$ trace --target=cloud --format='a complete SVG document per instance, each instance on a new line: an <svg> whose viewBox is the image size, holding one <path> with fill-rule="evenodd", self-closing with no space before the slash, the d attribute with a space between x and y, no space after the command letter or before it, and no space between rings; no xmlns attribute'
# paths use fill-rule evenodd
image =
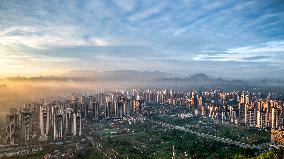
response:
<svg viewBox="0 0 284 159"><path fill-rule="evenodd" d="M136 2L132 0L113 0L115 4L123 10L127 12L131 12L134 8L136 4Z"/></svg>
<svg viewBox="0 0 284 159"><path fill-rule="evenodd" d="M247 62L278 62L278 60L284 52L284 41L271 41L255 46L250 46L240 47L228 49L224 51L220 51L223 53L211 54L219 51L211 51L210 54L203 53L193 57L193 60L198 61L226 61Z"/></svg>
<svg viewBox="0 0 284 159"><path fill-rule="evenodd" d="M233 53L235 54L219 54L215 55L201 54L196 55L198 56L193 57L193 60L198 61L208 61L225 62L231 61L240 62L266 62L271 61L270 56L263 56L251 55L239 54Z"/></svg>
<svg viewBox="0 0 284 159"><path fill-rule="evenodd" d="M187 73L194 70L188 65L194 63L194 68L200 68L200 71L215 71L207 66L209 62L212 66L216 66L224 72L230 73L232 68L242 65L255 65L255 70L263 71L263 65L267 67L266 71L272 68L278 70L284 67L283 43L284 37L283 25L284 9L279 1L266 1L262 3L255 1L224 1L212 2L208 0L183 0L179 1L139 0L112 0L108 1L102 0L71 1L67 0L57 1L17 1L4 0L0 5L0 51L2 67L14 65L27 65L31 60L34 65L37 58L41 66L62 63L62 69L68 69L72 67L98 68L93 65L93 60L103 65L99 68L103 69L104 63L108 61L108 68L116 68L122 60L126 63L122 66L134 69L138 68L157 69L167 69L163 66L170 66L171 71L177 71Z"/></svg>
<svg viewBox="0 0 284 159"><path fill-rule="evenodd" d="M46 47L55 46L67 46L82 45L86 43L86 42L80 39L78 39L66 38L54 35L35 35L31 36L9 36L1 37L0 40L0 45L5 45L16 46L14 45L20 46L24 46L41 49L45 49Z"/></svg>
<svg viewBox="0 0 284 159"><path fill-rule="evenodd" d="M123 38L120 39L109 37L102 38L93 36L85 37L78 35L79 30L71 26L69 27L60 27L62 26L54 27L50 27L40 28L42 27L17 26L0 31L0 47L7 46L13 47L18 46L29 47L39 49L47 49L51 47L59 47L82 46L111 46L124 45L128 45L133 42L128 42L127 39Z"/></svg>
<svg viewBox="0 0 284 159"><path fill-rule="evenodd" d="M284 41L269 41L271 42L267 42L258 46L249 46L236 48L230 49L227 50L228 53L236 53L234 52L241 53L259 53L266 52L264 53L277 52L284 52Z"/></svg>
<svg viewBox="0 0 284 159"><path fill-rule="evenodd" d="M131 21L140 21L144 19L148 18L153 15L156 14L160 13L162 10L165 4L161 2L157 4L152 4L153 6L147 8L141 11L136 13L133 15L132 15L128 18L130 22Z"/></svg>
<svg viewBox="0 0 284 159"><path fill-rule="evenodd" d="M17 26L13 27L10 27L1 31L0 34L0 36L5 36L20 35L24 34L24 35L26 34L35 33L39 30L35 27L27 26Z"/></svg>

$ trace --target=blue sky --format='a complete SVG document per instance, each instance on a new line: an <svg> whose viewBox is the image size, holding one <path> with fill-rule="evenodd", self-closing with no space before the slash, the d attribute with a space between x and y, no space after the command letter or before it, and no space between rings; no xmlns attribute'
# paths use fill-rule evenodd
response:
<svg viewBox="0 0 284 159"><path fill-rule="evenodd" d="M54 74L75 69L88 69L100 71L126 69L146 71L162 71L186 75L203 72L215 77L246 78L284 78L284 1L279 0L259 1L240 0L236 1L188 0L96 0L89 1L63 0L38 1L2 0L0 4L0 76L17 75L37 75Z"/></svg>

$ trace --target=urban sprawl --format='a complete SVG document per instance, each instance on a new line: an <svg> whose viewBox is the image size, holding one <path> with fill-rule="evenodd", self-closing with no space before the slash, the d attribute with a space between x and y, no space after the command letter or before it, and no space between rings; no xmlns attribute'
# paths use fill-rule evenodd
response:
<svg viewBox="0 0 284 159"><path fill-rule="evenodd" d="M284 144L284 138L283 134L284 124L284 101L279 98L279 94L275 93L264 94L256 92L241 91L227 92L219 90L197 91L176 91L171 89L151 90L131 89L133 90L97 91L85 96L73 93L71 99L46 103L42 98L39 103L27 104L22 108L10 108L6 120L6 132L1 136L3 141L2 148L20 145L31 145L38 142L51 141L57 141L84 136L85 130L92 121L106 121L123 120L134 121L140 118L145 118L152 114L163 114L164 109L154 109L157 105L165 107L183 107L189 110L193 116L199 116L210 119L217 123L225 123L253 128L264 129L271 132L271 142L279 145ZM38 147L33 151L39 151L42 149Z"/></svg>

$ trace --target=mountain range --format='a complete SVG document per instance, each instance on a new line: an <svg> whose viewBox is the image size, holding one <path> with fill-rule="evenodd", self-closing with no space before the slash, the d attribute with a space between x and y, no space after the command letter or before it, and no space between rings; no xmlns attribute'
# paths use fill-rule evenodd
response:
<svg viewBox="0 0 284 159"><path fill-rule="evenodd" d="M171 81L180 82L208 82L221 81L225 82L225 80L221 79L222 78L216 79L210 78L210 77L203 73L197 74L191 76L183 77L182 76L170 73L157 71L152 71L154 72L148 71L126 70L106 71L102 72L89 70L72 70L61 75L53 76L47 76L25 77L21 77L21 76L5 78L9 80L14 80L18 81L23 80L37 81L41 80L45 80L50 81L48 80L61 81L69 80L80 81L133 81L146 81L167 82Z"/></svg>
<svg viewBox="0 0 284 159"><path fill-rule="evenodd" d="M94 80L101 81L99 80L114 81L128 81L132 80L139 81L150 81L154 79L163 78L169 78L176 77L177 75L169 73L157 71L152 71L154 72L148 71L126 70L106 71L102 72L86 70L73 70L61 75L64 77L70 77L74 78L82 77L90 80Z"/></svg>
<svg viewBox="0 0 284 159"><path fill-rule="evenodd" d="M157 87L173 87L177 86L186 87L197 87L219 88L228 87L237 88L249 86L251 87L270 86L279 86L283 87L284 81L278 80L279 81L267 80L262 80L264 79L250 81L246 80L245 81L239 80L230 80L219 78L213 78L203 73L193 75L184 77L171 73L156 71L151 72L151 71L124 70L106 71L102 72L89 70L72 70L61 75L53 76L26 77L14 77L6 78L6 80L15 81L72 81L77 82L84 81L100 83L105 82L109 82L113 84L118 83L123 83L122 87L123 86L131 85L134 86L148 87L152 86Z"/></svg>

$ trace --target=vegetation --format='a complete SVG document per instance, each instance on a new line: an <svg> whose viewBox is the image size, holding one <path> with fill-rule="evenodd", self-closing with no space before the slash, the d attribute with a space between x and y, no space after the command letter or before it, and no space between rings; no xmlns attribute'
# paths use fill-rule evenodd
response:
<svg viewBox="0 0 284 159"><path fill-rule="evenodd" d="M255 150L238 148L238 147L227 145L215 141L177 130L168 130L164 128L149 122L143 122L138 124L132 125L127 125L127 128L132 130L132 133L127 134L123 133L118 133L106 136L101 136L102 138L101 142L104 147L110 147L114 149L119 153L119 157L124 158L128 157L131 158L170 158L172 155L172 147L174 144L175 148L176 156L180 158L233 158L237 154L242 154L243 157L252 157L258 154Z"/></svg>
<svg viewBox="0 0 284 159"><path fill-rule="evenodd" d="M163 122L174 125L185 126L189 127L190 129L208 134L215 135L220 137L232 139L232 140L241 142L249 144L260 144L270 142L270 131L262 129L253 128L244 126L236 125L225 123L220 123L216 124L213 120L207 118L203 118L198 116L195 116L188 118L183 119L178 117L173 117L169 115L162 115L157 117L153 117L153 120L155 120Z"/></svg>
<svg viewBox="0 0 284 159"><path fill-rule="evenodd" d="M273 149L272 149L268 151L263 152L258 155L254 157L249 158L252 159L283 159L284 157L284 148L275 148ZM245 158L247 157L242 154L237 154L239 155L235 155L234 159L240 159Z"/></svg>

